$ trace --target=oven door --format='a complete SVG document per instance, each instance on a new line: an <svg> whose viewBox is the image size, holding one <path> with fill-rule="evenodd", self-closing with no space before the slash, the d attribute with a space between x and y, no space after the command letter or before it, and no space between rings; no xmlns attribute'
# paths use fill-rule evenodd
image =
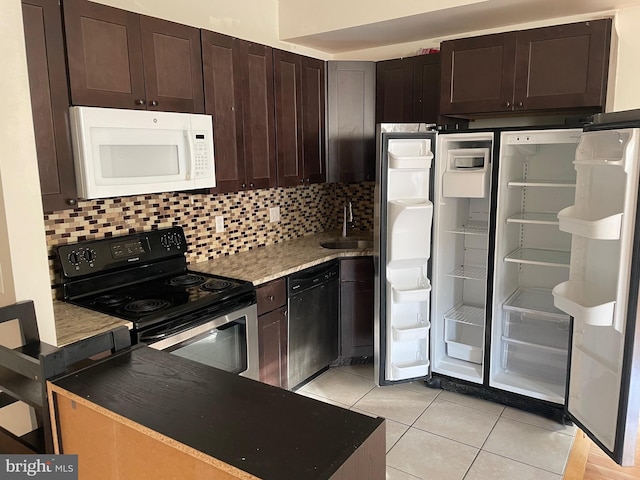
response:
<svg viewBox="0 0 640 480"><path fill-rule="evenodd" d="M141 341L147 343L149 347L160 350L207 365L257 380L259 375L258 366L257 309L255 304L188 328L166 336L160 332L150 337L141 336ZM156 341L153 337L162 339Z"/></svg>

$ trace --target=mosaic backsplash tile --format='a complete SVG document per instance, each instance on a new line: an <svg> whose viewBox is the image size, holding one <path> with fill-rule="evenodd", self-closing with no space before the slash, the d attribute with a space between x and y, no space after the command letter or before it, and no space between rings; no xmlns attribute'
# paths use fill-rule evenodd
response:
<svg viewBox="0 0 640 480"><path fill-rule="evenodd" d="M193 263L252 249L319 232L342 228L342 206L347 198L352 201L356 230L373 230L373 182L358 184L318 184L287 188L277 188L215 195L205 194L175 193L155 194L97 200L79 201L76 208L54 212L44 217L47 238L52 284L56 284L53 247L58 245L179 225L183 227L189 246L187 261ZM280 222L269 223L269 208L280 206ZM215 233L215 217L220 215L224 216L225 232Z"/></svg>

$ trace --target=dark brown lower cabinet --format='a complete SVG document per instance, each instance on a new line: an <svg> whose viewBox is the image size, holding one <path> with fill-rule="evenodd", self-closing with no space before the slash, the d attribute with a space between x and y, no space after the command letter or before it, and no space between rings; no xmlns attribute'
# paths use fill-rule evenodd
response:
<svg viewBox="0 0 640 480"><path fill-rule="evenodd" d="M287 389L287 314L286 307L281 307L266 314L259 316L258 320L259 340L259 377L261 382Z"/></svg>
<svg viewBox="0 0 640 480"><path fill-rule="evenodd" d="M340 269L340 312L341 338L340 357L345 358L373 356L373 330L374 308L374 266L372 257L342 259Z"/></svg>

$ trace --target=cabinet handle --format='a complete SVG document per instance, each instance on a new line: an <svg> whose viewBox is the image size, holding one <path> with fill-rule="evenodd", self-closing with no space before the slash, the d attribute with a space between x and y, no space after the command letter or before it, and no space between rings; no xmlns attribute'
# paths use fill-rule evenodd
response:
<svg viewBox="0 0 640 480"><path fill-rule="evenodd" d="M251 183L249 184L250 188L254 188L255 187L254 183Z"/></svg>
<svg viewBox="0 0 640 480"><path fill-rule="evenodd" d="M273 301L274 300L274 296L272 295L270 295L267 297L269 301Z"/></svg>
<svg viewBox="0 0 640 480"><path fill-rule="evenodd" d="M244 182L242 185L241 183L241 188L244 189L246 188L246 184Z"/></svg>
<svg viewBox="0 0 640 480"><path fill-rule="evenodd" d="M519 102L515 105L518 107L523 107L523 102Z"/></svg>
<svg viewBox="0 0 640 480"><path fill-rule="evenodd" d="M143 99L138 99L136 100L135 101L135 105L143 105L145 104L145 100Z"/></svg>
<svg viewBox="0 0 640 480"><path fill-rule="evenodd" d="M371 175L366 175L366 180L371 180Z"/></svg>
<svg viewBox="0 0 640 480"><path fill-rule="evenodd" d="M308 183L310 183L310 178L307 178L305 181Z"/></svg>
<svg viewBox="0 0 640 480"><path fill-rule="evenodd" d="M284 317L287 317L288 313L288 312L289 311L285 310L282 312Z"/></svg>
<svg viewBox="0 0 640 480"><path fill-rule="evenodd" d="M505 102L505 107L508 108L511 106L511 103L508 101Z"/></svg>
<svg viewBox="0 0 640 480"><path fill-rule="evenodd" d="M70 205L77 205L77 199L73 198L71 198L67 200L67 204Z"/></svg>
<svg viewBox="0 0 640 480"><path fill-rule="evenodd" d="M154 107L157 106L158 106L158 101L154 100L153 99L150 103L150 105Z"/></svg>

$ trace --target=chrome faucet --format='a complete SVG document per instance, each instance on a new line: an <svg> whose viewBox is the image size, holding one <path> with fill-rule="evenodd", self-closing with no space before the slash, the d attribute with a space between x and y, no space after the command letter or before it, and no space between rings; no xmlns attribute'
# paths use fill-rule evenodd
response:
<svg viewBox="0 0 640 480"><path fill-rule="evenodd" d="M343 206L343 220L342 237L348 237L348 231L354 228L355 226L353 215L352 206L352 202L347 200Z"/></svg>

